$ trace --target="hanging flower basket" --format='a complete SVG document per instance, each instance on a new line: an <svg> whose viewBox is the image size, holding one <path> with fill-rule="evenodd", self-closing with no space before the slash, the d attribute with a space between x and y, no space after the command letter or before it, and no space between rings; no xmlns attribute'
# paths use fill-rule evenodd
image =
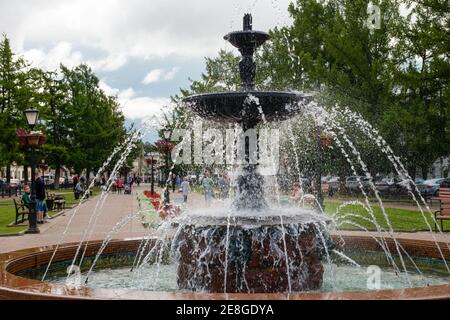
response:
<svg viewBox="0 0 450 320"><path fill-rule="evenodd" d="M28 132L24 129L20 129L16 131L16 135L18 136L19 140L19 144L23 146L35 146L42 145L46 142L47 136L46 134L41 131L36 131Z"/></svg>
<svg viewBox="0 0 450 320"><path fill-rule="evenodd" d="M333 140L331 134L325 132L321 134L320 139L322 147L328 148L329 147L333 144Z"/></svg>
<svg viewBox="0 0 450 320"><path fill-rule="evenodd" d="M175 145L169 141L165 140L160 140L155 143L155 144L160 154L168 154L174 149Z"/></svg>
<svg viewBox="0 0 450 320"><path fill-rule="evenodd" d="M27 131L23 129L20 129L16 131L16 134L19 139L19 144L22 146L26 146L28 144L27 141L28 132Z"/></svg>

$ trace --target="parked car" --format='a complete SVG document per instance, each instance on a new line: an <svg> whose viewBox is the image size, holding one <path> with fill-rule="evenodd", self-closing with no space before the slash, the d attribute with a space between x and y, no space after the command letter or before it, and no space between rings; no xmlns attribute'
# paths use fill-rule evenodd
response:
<svg viewBox="0 0 450 320"><path fill-rule="evenodd" d="M2 179L0 179L0 189L5 189L7 185L7 183Z"/></svg>
<svg viewBox="0 0 450 320"><path fill-rule="evenodd" d="M352 177L347 177L345 187L346 185L347 192L352 193L360 193L361 191L361 185L366 192L369 189L370 185L370 179L366 177L360 176L350 176Z"/></svg>
<svg viewBox="0 0 450 320"><path fill-rule="evenodd" d="M433 179L427 180L424 182L424 186L421 191L420 189L422 195L427 198L437 196L442 182L443 182L448 179L441 178L437 178L439 179Z"/></svg>
<svg viewBox="0 0 450 320"><path fill-rule="evenodd" d="M18 179L10 179L10 184L8 185L12 188L18 188L20 185L20 180Z"/></svg>
<svg viewBox="0 0 450 320"><path fill-rule="evenodd" d="M389 194L393 185L395 184L394 179L395 178L384 177L386 178L381 178L381 180L376 181L375 184L377 191L381 194Z"/></svg>
<svg viewBox="0 0 450 320"><path fill-rule="evenodd" d="M329 193L332 194L336 193L339 191L340 187L340 178L338 177L331 177L327 182L329 186Z"/></svg>
<svg viewBox="0 0 450 320"><path fill-rule="evenodd" d="M447 178L443 180L440 184L440 188L450 188L450 178Z"/></svg>
<svg viewBox="0 0 450 320"><path fill-rule="evenodd" d="M54 184L55 180L55 177L52 175L44 175L43 178L44 176L44 181L46 186L48 186Z"/></svg>

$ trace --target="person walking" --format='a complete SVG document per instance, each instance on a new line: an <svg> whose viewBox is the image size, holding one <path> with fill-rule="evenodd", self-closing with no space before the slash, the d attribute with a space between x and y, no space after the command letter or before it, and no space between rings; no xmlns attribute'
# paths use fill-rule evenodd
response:
<svg viewBox="0 0 450 320"><path fill-rule="evenodd" d="M220 191L220 198L223 199L227 199L228 197L230 186L230 182L228 177L226 173L224 173L218 182Z"/></svg>
<svg viewBox="0 0 450 320"><path fill-rule="evenodd" d="M75 189L79 179L78 180L78 176L76 173L72 178L73 189L75 192Z"/></svg>
<svg viewBox="0 0 450 320"><path fill-rule="evenodd" d="M175 193L176 189L176 177L178 177L174 174L172 174L172 180L171 178L172 188L172 192Z"/></svg>
<svg viewBox="0 0 450 320"><path fill-rule="evenodd" d="M188 196L191 190L190 185L190 183L188 177L185 177L182 183L181 182L181 187L183 196L183 200L184 204L187 204Z"/></svg>
<svg viewBox="0 0 450 320"><path fill-rule="evenodd" d="M117 188L118 194L121 194L122 193L123 185L123 180L121 179L120 178L117 184Z"/></svg>
<svg viewBox="0 0 450 320"><path fill-rule="evenodd" d="M39 173L36 173L35 187L36 189L36 204L37 222L38 224L42 224L47 221L46 220L48 212L48 210L45 202L46 196L46 191L45 184L43 180L39 175Z"/></svg>
<svg viewBox="0 0 450 320"><path fill-rule="evenodd" d="M128 188L128 192L131 194L132 187L134 179L132 178L134 177L128 176L127 181Z"/></svg>
<svg viewBox="0 0 450 320"><path fill-rule="evenodd" d="M202 181L202 185L205 197L205 200L207 204L210 204L213 194L213 181L210 177L210 173L206 171L205 176Z"/></svg>

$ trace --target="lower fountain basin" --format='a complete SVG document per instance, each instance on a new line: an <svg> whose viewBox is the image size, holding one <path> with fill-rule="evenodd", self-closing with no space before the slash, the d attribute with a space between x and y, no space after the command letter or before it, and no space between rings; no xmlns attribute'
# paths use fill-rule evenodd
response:
<svg viewBox="0 0 450 320"><path fill-rule="evenodd" d="M221 122L236 123L242 123L250 119L255 123L263 122L263 114L266 121L282 120L302 113L304 105L310 102L312 98L308 96L297 93L289 92L261 91L239 91L237 92L226 92L202 94L188 97L182 101L197 114L201 117L207 119Z"/></svg>
<svg viewBox="0 0 450 320"><path fill-rule="evenodd" d="M178 266L178 285L180 289L199 292L256 293L295 292L316 290L321 289L324 269L322 262L323 258L334 246L325 227L325 218L321 215L308 213L300 215L272 215L206 216L200 215L183 218L189 223L182 223L172 245L175 249Z"/></svg>

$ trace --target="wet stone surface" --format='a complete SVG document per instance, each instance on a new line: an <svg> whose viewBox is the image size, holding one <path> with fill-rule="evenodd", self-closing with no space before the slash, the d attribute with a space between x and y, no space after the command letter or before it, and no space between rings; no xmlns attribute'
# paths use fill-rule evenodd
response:
<svg viewBox="0 0 450 320"><path fill-rule="evenodd" d="M322 264L325 248L321 239L318 234L323 231L314 224L291 224L283 227L279 225L261 226L255 229L247 229L234 225L230 226L227 238L227 226L219 225L215 227L200 227L192 225L184 225L176 240L177 255L178 261L178 285L180 289L200 292L255 293L290 292L317 290L322 286L324 269ZM325 246L331 246L330 242Z"/></svg>

